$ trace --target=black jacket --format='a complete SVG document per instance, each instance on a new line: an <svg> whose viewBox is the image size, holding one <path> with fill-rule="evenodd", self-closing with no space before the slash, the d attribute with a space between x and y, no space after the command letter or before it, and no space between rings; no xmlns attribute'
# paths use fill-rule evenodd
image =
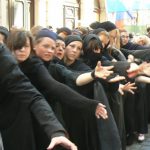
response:
<svg viewBox="0 0 150 150"><path fill-rule="evenodd" d="M28 121L28 117L26 117L27 112L29 115L29 110L30 110L45 131L50 140L52 136L59 135L64 135L65 131L61 124L59 123L50 107L47 103L43 97L32 85L28 79L20 70L15 60L11 55L8 50L5 46L0 45L0 69L1 67L0 76L0 128L3 137L4 145L5 150L13 149L18 150L31 150L29 149L34 150L30 144L31 144L30 139L27 139L27 136L23 135L25 134L27 135L29 131L28 130L27 126L28 122L24 127L21 128L19 124L21 124L23 120L24 121ZM21 106L24 110L23 114L26 116L20 116L19 115ZM27 128L25 133L22 129L25 129L23 128ZM18 117L19 116L19 121L17 121ZM14 134L13 135L10 133L14 132ZM6 135L9 138L5 138ZM30 125L29 123L29 129L31 126ZM15 128L15 127L19 127L20 128ZM18 133L20 133L19 135L18 137ZM17 123L16 125L14 124Z"/></svg>

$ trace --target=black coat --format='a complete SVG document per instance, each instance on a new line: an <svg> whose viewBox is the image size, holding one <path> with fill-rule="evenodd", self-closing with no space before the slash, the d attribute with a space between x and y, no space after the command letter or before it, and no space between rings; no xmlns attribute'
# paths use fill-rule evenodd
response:
<svg viewBox="0 0 150 150"><path fill-rule="evenodd" d="M2 134L4 145L4 150L32 150L36 149L34 143L34 137L32 127L30 112L34 115L46 133L50 140L52 136L64 135L66 132L62 126L58 121L55 116L53 112L43 97L32 85L28 79L20 70L15 59L11 55L8 50L5 46L0 45L0 69L1 67L0 76L0 130Z"/></svg>

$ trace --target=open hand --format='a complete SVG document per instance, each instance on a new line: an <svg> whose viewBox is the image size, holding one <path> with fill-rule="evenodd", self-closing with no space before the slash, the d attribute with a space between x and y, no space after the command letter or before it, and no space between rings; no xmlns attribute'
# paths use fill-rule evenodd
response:
<svg viewBox="0 0 150 150"><path fill-rule="evenodd" d="M98 61L97 66L95 68L95 76L99 78L106 79L109 75L113 73L114 72L110 70L114 67L112 66L102 66L100 61Z"/></svg>
<svg viewBox="0 0 150 150"><path fill-rule="evenodd" d="M150 76L150 63L145 62L139 65L139 74L141 74L145 75Z"/></svg>
<svg viewBox="0 0 150 150"><path fill-rule="evenodd" d="M52 150L56 145L60 145L69 150L77 150L77 149L76 145L69 140L65 137L63 136L58 136L60 137L56 137L52 138L51 142L47 149L48 150Z"/></svg>
<svg viewBox="0 0 150 150"><path fill-rule="evenodd" d="M129 79L130 78L132 78L136 76L137 75L138 75L140 68L136 63L132 63L131 62L130 67L127 71Z"/></svg>
<svg viewBox="0 0 150 150"><path fill-rule="evenodd" d="M135 83L131 83L129 82L124 85L122 84L119 84L119 89L118 90L121 95L124 95L124 91L130 92L130 93L134 94L134 90L138 89L137 88L135 85Z"/></svg>
<svg viewBox="0 0 150 150"><path fill-rule="evenodd" d="M95 114L98 119L102 117L103 119L107 119L108 117L106 107L105 109L106 106L100 103L97 105L97 106Z"/></svg>

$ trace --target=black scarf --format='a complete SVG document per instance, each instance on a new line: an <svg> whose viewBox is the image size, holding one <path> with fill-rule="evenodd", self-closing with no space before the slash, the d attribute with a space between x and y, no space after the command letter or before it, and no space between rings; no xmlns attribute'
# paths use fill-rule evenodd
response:
<svg viewBox="0 0 150 150"><path fill-rule="evenodd" d="M85 55L83 56L85 57L83 57L85 61L85 63L91 67L93 70L96 66L98 61L101 61L102 57L102 54L100 53L96 53L92 51L90 51Z"/></svg>

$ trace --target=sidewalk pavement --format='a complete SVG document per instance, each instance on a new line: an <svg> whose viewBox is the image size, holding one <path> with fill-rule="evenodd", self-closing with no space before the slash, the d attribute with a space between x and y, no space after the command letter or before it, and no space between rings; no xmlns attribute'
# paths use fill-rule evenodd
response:
<svg viewBox="0 0 150 150"><path fill-rule="evenodd" d="M126 150L150 150L150 126L149 124L149 129L148 134L145 135L145 141L141 143L139 143L137 142L130 146L129 147L128 145Z"/></svg>

